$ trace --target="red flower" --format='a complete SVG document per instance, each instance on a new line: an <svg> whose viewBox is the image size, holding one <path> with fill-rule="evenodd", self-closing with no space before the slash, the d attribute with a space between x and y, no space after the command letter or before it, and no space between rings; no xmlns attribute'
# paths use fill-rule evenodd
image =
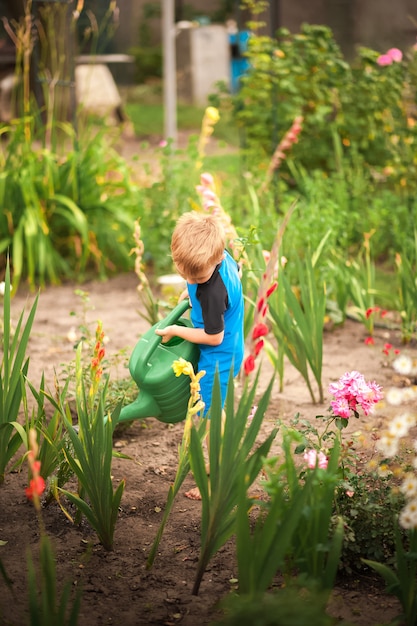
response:
<svg viewBox="0 0 417 626"><path fill-rule="evenodd" d="M258 355L264 346L264 342L263 339L261 339L255 344L254 353L255 353L255 357L258 356Z"/></svg>
<svg viewBox="0 0 417 626"><path fill-rule="evenodd" d="M385 355L389 355L390 350L393 348L392 344L388 343L385 343L384 345L383 352Z"/></svg>
<svg viewBox="0 0 417 626"><path fill-rule="evenodd" d="M275 281L269 288L266 293L266 297L269 298L272 293L277 289L278 285L279 284Z"/></svg>
<svg viewBox="0 0 417 626"><path fill-rule="evenodd" d="M368 308L366 312L366 319L370 319L368 318L374 313L378 312L381 309L378 307L370 307L372 308Z"/></svg>
<svg viewBox="0 0 417 626"><path fill-rule="evenodd" d="M268 334L268 328L266 324L262 323L258 323L253 329L252 334L252 339L255 340L259 338Z"/></svg>
<svg viewBox="0 0 417 626"><path fill-rule="evenodd" d="M244 364L244 371L246 375L249 375L255 368L255 357L251 354L245 359Z"/></svg>
<svg viewBox="0 0 417 626"><path fill-rule="evenodd" d="M29 500L32 500L34 495L41 496L45 488L45 481L42 476L38 475L30 480L29 486L25 490L26 495Z"/></svg>
<svg viewBox="0 0 417 626"><path fill-rule="evenodd" d="M257 304L257 309L259 313L262 309L264 305L264 298L260 298Z"/></svg>
<svg viewBox="0 0 417 626"><path fill-rule="evenodd" d="M365 345L374 345L375 343L374 338L370 336L368 337L366 337L364 341Z"/></svg>

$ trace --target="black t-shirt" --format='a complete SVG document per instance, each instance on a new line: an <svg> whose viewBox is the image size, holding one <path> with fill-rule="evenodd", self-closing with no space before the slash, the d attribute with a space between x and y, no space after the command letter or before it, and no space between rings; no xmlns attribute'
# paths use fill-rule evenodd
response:
<svg viewBox="0 0 417 626"><path fill-rule="evenodd" d="M206 283L198 284L196 292L196 296L200 303L201 307L204 325L204 329L207 334L218 334L224 330L224 314L228 305L228 295L226 287L219 272L220 264L216 267L211 277Z"/></svg>

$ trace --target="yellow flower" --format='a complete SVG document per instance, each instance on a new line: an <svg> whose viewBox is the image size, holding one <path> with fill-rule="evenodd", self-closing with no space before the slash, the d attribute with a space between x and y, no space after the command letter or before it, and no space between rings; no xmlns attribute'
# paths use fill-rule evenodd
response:
<svg viewBox="0 0 417 626"><path fill-rule="evenodd" d="M175 376L179 377L182 373L183 374L187 375L194 378L194 372L192 364L181 357L179 359L173 362L172 367L174 371Z"/></svg>
<svg viewBox="0 0 417 626"><path fill-rule="evenodd" d="M189 416L197 414L198 412L202 412L204 410L205 404L202 400L199 400L198 402L188 409L188 414Z"/></svg>
<svg viewBox="0 0 417 626"><path fill-rule="evenodd" d="M220 118L220 116L217 108L213 107L207 107L205 111L205 114L210 121L214 124L218 122Z"/></svg>

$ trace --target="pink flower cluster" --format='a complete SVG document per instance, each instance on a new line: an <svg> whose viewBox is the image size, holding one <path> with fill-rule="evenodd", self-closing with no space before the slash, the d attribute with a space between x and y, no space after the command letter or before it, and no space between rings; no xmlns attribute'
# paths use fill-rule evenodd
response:
<svg viewBox="0 0 417 626"><path fill-rule="evenodd" d="M377 63L380 67L385 66L391 65L394 61L398 63L402 61L403 55L401 51L397 48L391 48L384 54L380 55L377 59Z"/></svg>
<svg viewBox="0 0 417 626"><path fill-rule="evenodd" d="M196 185L196 191L201 195L203 208L204 210L212 212L216 214L220 212L221 205L218 197L214 190L215 185L213 176L209 173L202 173L200 179L200 185Z"/></svg>
<svg viewBox="0 0 417 626"><path fill-rule="evenodd" d="M303 117L298 115L294 120L292 125L279 144L273 156L274 168L275 169L278 167L282 160L286 159L286 154L291 148L293 144L298 142L299 135L302 129Z"/></svg>
<svg viewBox="0 0 417 626"><path fill-rule="evenodd" d="M306 462L309 469L314 469L317 467L321 469L327 469L328 463L328 459L324 452L320 451L318 452L314 449L307 449L304 454L303 457Z"/></svg>
<svg viewBox="0 0 417 626"><path fill-rule="evenodd" d="M371 413L375 404L381 400L383 395L381 387L374 382L366 382L362 374L356 371L346 372L337 382L329 384L329 392L336 398L330 403L335 416L347 419L353 415L358 418L358 409L361 408L366 416Z"/></svg>
<svg viewBox="0 0 417 626"><path fill-rule="evenodd" d="M203 210L217 216L222 222L226 235L228 247L237 261L240 257L240 247L238 244L238 235L230 217L223 208L215 188L215 181L213 177L210 173L205 172L200 175L200 184L196 186L196 191L200 196Z"/></svg>

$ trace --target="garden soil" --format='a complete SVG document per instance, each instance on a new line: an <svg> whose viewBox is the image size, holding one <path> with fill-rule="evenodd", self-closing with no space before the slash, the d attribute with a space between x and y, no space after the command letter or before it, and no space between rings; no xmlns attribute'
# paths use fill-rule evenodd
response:
<svg viewBox="0 0 417 626"><path fill-rule="evenodd" d="M183 424L167 425L154 418L134 421L116 432L114 448L131 459L115 459L113 467L114 484L126 481L115 532L113 551L105 551L87 524L75 527L55 502L42 509L42 517L55 551L58 589L68 580L72 590L83 592L78 626L195 625L211 624L222 615L218 603L237 587L238 574L233 540L229 541L212 559L204 575L198 596L192 595L200 544L201 502L188 499L184 493L193 486L192 475L188 476L176 500L152 568L147 571L146 562L164 510L168 489L174 478ZM112 364L111 379L128 378L127 360L138 339L150 327L139 314L141 303L137 290L136 276L132 272L101 282L83 284L84 297L76 294L77 286L69 284L41 289L28 349L30 360L28 377L36 389L44 373L47 388L53 393L55 375L63 382L69 362L74 360L74 335L82 324L94 330L97 320L101 320L108 340L106 351ZM0 490L0 541L0 558L12 583L11 592L0 577L0 624L22 626L27 623L27 562L28 550L37 563L39 543L39 524L32 504L26 498L27 470L9 472ZM327 327L324 337L323 389L346 372L355 369L386 388L398 382L382 351L387 341L401 349L399 332L376 328L374 346L366 346L364 326L349 319L342 327ZM329 612L336 620L360 626L386 624L400 612L396 599L385 594L383 585L367 571L338 581L329 605ZM271 401L263 422L261 440L269 434L279 419L288 422L298 413L309 421L326 411L330 398L322 405L313 405L302 377L286 362L283 391L275 381ZM347 431L358 442L357 455L365 461L375 455L375 441L389 419L388 409L381 408L373 417L353 419ZM21 291L12 300L12 316L15 324L22 310L28 311L36 296ZM262 386L266 388L272 372L269 362L262 361ZM277 442L272 453L281 454Z"/></svg>

